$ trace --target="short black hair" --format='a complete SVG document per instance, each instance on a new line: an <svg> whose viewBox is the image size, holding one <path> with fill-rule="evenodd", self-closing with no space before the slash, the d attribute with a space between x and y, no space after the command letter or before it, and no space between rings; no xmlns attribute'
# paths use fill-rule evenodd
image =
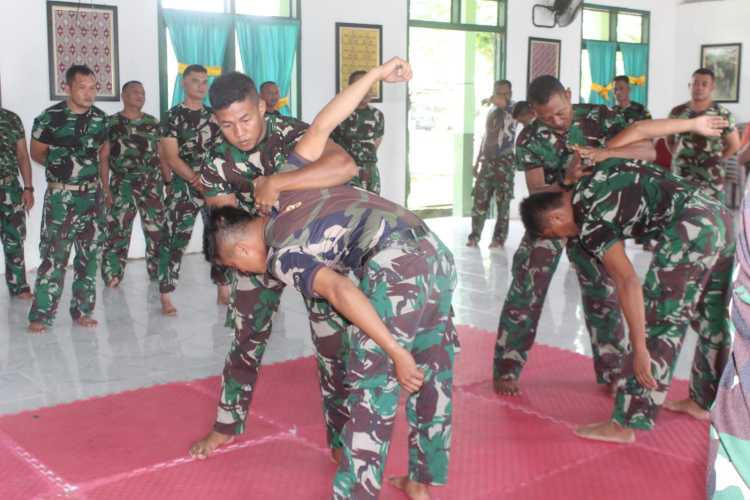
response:
<svg viewBox="0 0 750 500"><path fill-rule="evenodd" d="M91 76L96 77L95 73L86 65L72 65L66 70L65 77L66 85L70 86L73 82L76 76L76 75Z"/></svg>
<svg viewBox="0 0 750 500"><path fill-rule="evenodd" d="M214 208L210 210L208 219L204 227L203 240L203 251L205 259L209 262L214 263L220 263L219 248L219 243L223 241L227 236L235 234L245 228L247 224L253 221L257 217L243 210L235 207L225 206L226 207Z"/></svg>
<svg viewBox="0 0 750 500"><path fill-rule="evenodd" d="M628 76L624 75L618 75L612 80L615 82L620 82L630 85L630 80Z"/></svg>
<svg viewBox="0 0 750 500"><path fill-rule="evenodd" d="M533 80L529 86L527 100L534 105L543 105L547 104L553 95L565 92L565 88L559 80L553 76L549 75L542 75Z"/></svg>
<svg viewBox="0 0 750 500"><path fill-rule="evenodd" d="M350 85L358 78L365 75L367 72L363 70L358 70L351 73L348 78L348 84Z"/></svg>
<svg viewBox="0 0 750 500"><path fill-rule="evenodd" d="M510 80L504 79L500 79L502 80L498 80L494 83L494 87L497 87L503 85L507 85L512 91L512 84Z"/></svg>
<svg viewBox="0 0 750 500"><path fill-rule="evenodd" d="M512 117L517 120L520 116L528 114L533 112L533 111L528 101L519 101L514 104L512 111Z"/></svg>
<svg viewBox="0 0 750 500"><path fill-rule="evenodd" d="M252 102L257 103L259 98L254 81L248 76L242 73L235 71L231 71L216 78L210 88L209 95L211 105L214 110L220 110L225 109L235 102L241 102L249 98Z"/></svg>
<svg viewBox="0 0 750 500"><path fill-rule="evenodd" d="M693 72L692 76L701 75L705 75L710 76L712 80L715 80L715 73L711 69L703 67L701 67Z"/></svg>
<svg viewBox="0 0 750 500"><path fill-rule="evenodd" d="M266 86L270 85L274 85L278 87L278 85L276 82L272 81L265 81L260 85L259 90L262 91Z"/></svg>
<svg viewBox="0 0 750 500"><path fill-rule="evenodd" d="M182 79L186 78L189 74L194 73L200 73L207 74L207 70L203 65L197 64L192 64L187 66L183 72Z"/></svg>
<svg viewBox="0 0 750 500"><path fill-rule="evenodd" d="M122 85L121 92L125 92L125 91L129 86L134 85L139 85L143 86L142 82L135 80L132 80L128 81Z"/></svg>
<svg viewBox="0 0 750 500"><path fill-rule="evenodd" d="M542 238L542 234L546 226L545 214L552 209L559 208L563 202L563 192L543 192L533 194L522 200L519 207L521 218L527 233L534 239Z"/></svg>

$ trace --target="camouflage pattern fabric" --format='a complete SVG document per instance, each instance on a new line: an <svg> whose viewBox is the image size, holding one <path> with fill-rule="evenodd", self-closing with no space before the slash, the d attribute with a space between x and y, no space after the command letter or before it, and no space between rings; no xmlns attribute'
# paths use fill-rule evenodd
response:
<svg viewBox="0 0 750 500"><path fill-rule="evenodd" d="M748 239L750 235L750 197L746 193L743 203L742 219L736 255L737 267L733 289L730 326L733 338L733 345L731 355L719 382L718 392L711 413L711 423L708 459L707 498L711 500L750 500L750 465L747 460L750 455L750 410L748 403L750 396L750 247Z"/></svg>
<svg viewBox="0 0 750 500"><path fill-rule="evenodd" d="M644 389L633 376L631 353L623 363L623 378L619 381L613 419L625 427L652 429L659 408L666 397L685 333L689 325L699 334L690 379L690 398L703 408L709 409L715 397L719 378L727 361L730 341L727 309L734 251L732 214L719 202L707 196L687 182L657 166L640 162L619 160L599 167L575 187L573 206L582 245L600 259L614 243L631 237L650 236L656 243L653 258L643 286L646 321L647 346L652 359L652 371L658 387L653 390Z"/></svg>
<svg viewBox="0 0 750 500"><path fill-rule="evenodd" d="M720 201L725 202L724 185L726 174L726 167L722 159L725 137L736 130L735 119L733 115L729 110L717 103L713 103L709 108L701 112L695 112L690 109L689 103L685 103L672 109L669 118L692 118L704 115L725 117L729 124L720 137L707 137L690 133L679 134L676 138L676 150L672 160L672 168L674 172L700 187L704 192Z"/></svg>
<svg viewBox="0 0 750 500"><path fill-rule="evenodd" d="M19 168L17 156L17 142L25 138L23 125L18 115L8 110L0 108L0 238L3 246L5 258L5 276L10 295L16 295L30 291L26 278L24 251L24 242L26 234L26 216L21 197L23 191L18 180Z"/></svg>
<svg viewBox="0 0 750 500"><path fill-rule="evenodd" d="M631 125L634 122L653 119L651 113L641 104L637 102L631 101L629 106L625 108L618 105L613 106L613 110L622 114L627 125Z"/></svg>
<svg viewBox="0 0 750 500"><path fill-rule="evenodd" d="M481 235L492 198L494 197L497 211L497 217L492 236L492 242L503 245L507 237L509 224L510 204L513 197L515 167L512 149L506 155L499 158L482 160L481 167L472 192L474 199L471 215L472 220L469 240L477 242L481 239Z"/></svg>
<svg viewBox="0 0 750 500"><path fill-rule="evenodd" d="M557 267L563 247L567 250L568 257L577 274L581 290L585 321L591 338L595 372L598 383L608 383L616 380L628 344L613 283L598 260L581 248L578 239L570 239L566 243L532 239L525 234L513 260L513 278L500 316L493 368L493 378L518 379L527 358L528 351L533 344L539 319L551 278ZM623 115L604 106L584 104L573 104L573 123L566 133L560 133L548 127L540 120L535 120L520 133L516 146L516 165L519 170L527 171L542 167L546 184L556 184L563 179L565 166L571 152L569 145L603 147L609 139L626 127Z"/></svg>
<svg viewBox="0 0 750 500"><path fill-rule="evenodd" d="M358 108L332 132L331 138L351 155L358 167L358 174L350 181L351 185L360 187L374 193L379 194L381 185L379 172L377 166L377 143L384 135L385 122L383 113L378 109L368 105L364 108Z"/></svg>

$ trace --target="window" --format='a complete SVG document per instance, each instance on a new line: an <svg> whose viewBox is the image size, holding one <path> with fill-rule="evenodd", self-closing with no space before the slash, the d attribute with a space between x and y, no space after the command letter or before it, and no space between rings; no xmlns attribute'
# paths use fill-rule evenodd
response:
<svg viewBox="0 0 750 500"><path fill-rule="evenodd" d="M595 41L614 42L616 46L614 75L626 75L623 53L623 47L629 44L639 44L645 46L648 54L648 46L650 17L649 12L585 5L583 11L582 34L580 102L588 102L591 94L592 82L590 53L586 46L587 41ZM642 104L646 105L648 82L643 83ZM627 76L638 77L646 75L648 62L646 58L646 67L641 74ZM610 104L614 104L614 95L610 92Z"/></svg>
<svg viewBox="0 0 750 500"><path fill-rule="evenodd" d="M160 35L160 83L161 111L163 116L170 106L174 90L173 85L178 72L178 62L175 55L168 32L163 20L161 9L173 9L226 14L242 16L248 15L253 16L297 18L299 10L299 0L160 0L159 23ZM237 35L233 31L228 44L223 71L245 71L241 59ZM299 116L301 103L300 98L300 62L298 56L293 69L291 88L289 94L289 108L293 116Z"/></svg>

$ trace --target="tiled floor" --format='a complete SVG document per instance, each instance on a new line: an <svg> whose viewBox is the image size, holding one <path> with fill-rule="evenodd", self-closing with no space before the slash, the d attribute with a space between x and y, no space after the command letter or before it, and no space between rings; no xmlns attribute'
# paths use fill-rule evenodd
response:
<svg viewBox="0 0 750 500"><path fill-rule="evenodd" d="M189 255L184 259L182 276L173 300L180 311L176 318L164 318L159 313L158 289L148 282L144 262L139 260L129 263L125 281L118 290L109 290L99 287L95 317L101 323L95 331L73 327L67 310L70 298L70 271L55 327L43 336L31 336L25 332L28 303L9 299L4 286L0 291L0 310L7 310L7 319L0 323L0 415L167 382L199 378L220 373L233 333L224 327L225 310L215 304L215 290L208 278L208 267L200 255ZM444 218L428 220L429 224L454 251L459 273L459 285L454 302L458 323L494 330L509 283L512 257L522 235L521 222L511 221L511 232L506 250L487 250L492 224L486 223L482 249L464 247L469 227L468 219ZM590 355L589 339L584 327L576 278L564 256L550 287L537 341ZM312 347L305 311L300 298L291 290L285 293L264 360L268 363L312 354ZM695 336L690 332L676 372L677 377L688 377ZM628 251L639 272L643 275L651 257L631 244Z"/></svg>

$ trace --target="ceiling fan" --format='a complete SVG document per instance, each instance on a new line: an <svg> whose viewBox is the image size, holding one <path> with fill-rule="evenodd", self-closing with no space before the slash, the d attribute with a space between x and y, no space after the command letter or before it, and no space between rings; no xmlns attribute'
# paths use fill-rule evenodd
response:
<svg viewBox="0 0 750 500"><path fill-rule="evenodd" d="M532 23L537 27L552 28L556 26L564 27L570 25L575 19L583 3L583 0L554 0L553 5L547 5L537 4L533 6L532 13ZM551 24L537 22L537 14L546 11L551 15L547 17L552 19Z"/></svg>

